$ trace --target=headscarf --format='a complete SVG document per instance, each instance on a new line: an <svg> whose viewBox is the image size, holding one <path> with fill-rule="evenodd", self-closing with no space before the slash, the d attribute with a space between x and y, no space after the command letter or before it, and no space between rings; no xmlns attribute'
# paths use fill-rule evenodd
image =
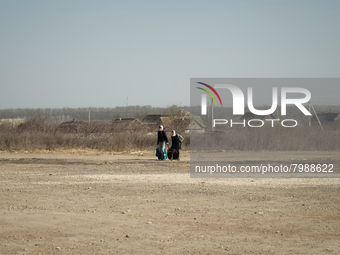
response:
<svg viewBox="0 0 340 255"><path fill-rule="evenodd" d="M158 126L162 129L160 130L163 131L163 125Z"/></svg>

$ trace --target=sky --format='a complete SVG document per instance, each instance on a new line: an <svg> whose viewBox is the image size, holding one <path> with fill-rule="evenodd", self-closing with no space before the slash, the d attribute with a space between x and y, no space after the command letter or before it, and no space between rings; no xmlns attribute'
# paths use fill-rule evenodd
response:
<svg viewBox="0 0 340 255"><path fill-rule="evenodd" d="M40 1L36 0L24 1L0 0L0 109L13 108L112 107L130 105L146 105L166 107L172 105L190 105L190 78L202 77L213 78L257 78L317 78L340 77L340 32L340 0L316 0L262 0L158 1L121 1L103 0L99 1L77 0ZM330 88L330 94L338 94Z"/></svg>

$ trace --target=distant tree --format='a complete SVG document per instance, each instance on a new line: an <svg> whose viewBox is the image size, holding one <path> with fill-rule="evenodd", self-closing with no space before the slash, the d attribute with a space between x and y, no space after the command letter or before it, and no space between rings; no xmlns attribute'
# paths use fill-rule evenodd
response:
<svg viewBox="0 0 340 255"><path fill-rule="evenodd" d="M120 114L118 113L114 115L114 119L119 119L120 118Z"/></svg>
<svg viewBox="0 0 340 255"><path fill-rule="evenodd" d="M164 109L163 112L163 114L172 119L177 119L185 116L185 113L182 108L176 105L173 105L169 107Z"/></svg>

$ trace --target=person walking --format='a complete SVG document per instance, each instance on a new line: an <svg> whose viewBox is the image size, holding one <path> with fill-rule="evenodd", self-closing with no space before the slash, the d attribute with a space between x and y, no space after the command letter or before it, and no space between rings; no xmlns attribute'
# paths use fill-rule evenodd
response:
<svg viewBox="0 0 340 255"><path fill-rule="evenodd" d="M171 138L172 142L171 149L170 149L172 153L171 154L171 159L169 160L173 160L174 156L174 152L176 152L177 150L178 156L178 160L180 160L179 158L180 142L179 136L177 135L176 134L175 130L172 130L172 133Z"/></svg>
<svg viewBox="0 0 340 255"><path fill-rule="evenodd" d="M162 125L160 125L158 131L158 138L157 142L158 146L158 151L160 154L161 155L161 159L164 159L164 154L165 144L167 144L168 146L169 142L168 144L168 139L166 134Z"/></svg>

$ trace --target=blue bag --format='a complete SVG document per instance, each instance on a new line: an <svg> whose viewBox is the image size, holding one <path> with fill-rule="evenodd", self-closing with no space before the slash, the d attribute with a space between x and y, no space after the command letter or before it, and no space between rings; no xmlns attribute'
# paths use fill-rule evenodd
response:
<svg viewBox="0 0 340 255"><path fill-rule="evenodd" d="M162 158L162 156L160 154L158 149L160 148L158 146L156 149L156 157L157 155L158 159L163 160L167 158L167 152L165 147L164 149L164 158Z"/></svg>

